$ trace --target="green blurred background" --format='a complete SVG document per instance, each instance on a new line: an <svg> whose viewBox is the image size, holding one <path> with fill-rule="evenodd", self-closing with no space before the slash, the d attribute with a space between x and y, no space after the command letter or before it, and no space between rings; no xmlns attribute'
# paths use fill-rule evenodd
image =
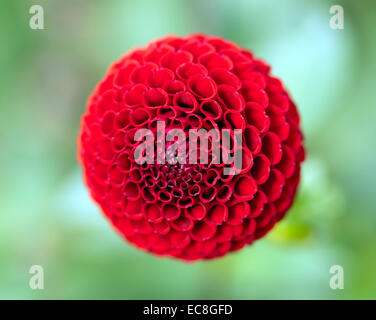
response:
<svg viewBox="0 0 376 320"><path fill-rule="evenodd" d="M251 299L376 299L376 142L376 1L230 0L102 1L6 0L0 5L0 298L5 299ZM156 258L133 248L115 234L89 198L81 178L81 170L76 161L76 137L87 97L110 63L134 46L143 45L155 38L170 34L186 35L193 32L201 32L224 37L250 49L273 66L273 73L283 79L296 101L302 116L308 156L303 168L303 178L295 204L286 219L265 238L239 252L214 261L188 264L166 258ZM346 25L343 31L329 28L329 8L334 4L343 5ZM29 9L34 3L44 7L45 30L31 30L29 26ZM30 290L29 285L31 265L43 265L45 275L44 290ZM329 286L331 265L344 266L344 290L332 290Z"/></svg>

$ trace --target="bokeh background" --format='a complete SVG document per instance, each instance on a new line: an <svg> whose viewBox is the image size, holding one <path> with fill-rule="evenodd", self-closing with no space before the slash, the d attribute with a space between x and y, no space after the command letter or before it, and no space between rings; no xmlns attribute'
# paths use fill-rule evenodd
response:
<svg viewBox="0 0 376 320"><path fill-rule="evenodd" d="M7 299L302 299L376 299L376 100L376 1L242 0L133 0L90 1L74 0L7 0L0 3L0 298ZM202 32L227 38L251 50L273 66L273 73L283 79L296 101L302 116L308 154L303 170L302 181L295 204L285 220L266 237L253 245L219 260L189 264L166 258L157 258L137 250L124 242L112 229L89 198L81 178L81 170L76 161L76 137L87 97L110 63L134 46L143 45L155 38L170 34L186 35L193 32ZM343 5L345 15L345 27L342 31L329 28L329 8L335 4ZM29 26L29 9L34 3L44 7L45 30L31 30ZM332 290L329 286L331 265L344 266L345 290ZM43 265L45 290L30 290L29 285L31 265Z"/></svg>

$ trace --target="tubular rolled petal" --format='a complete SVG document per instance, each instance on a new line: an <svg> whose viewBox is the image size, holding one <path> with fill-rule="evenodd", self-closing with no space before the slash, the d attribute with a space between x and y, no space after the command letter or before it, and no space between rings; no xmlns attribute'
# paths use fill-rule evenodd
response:
<svg viewBox="0 0 376 320"><path fill-rule="evenodd" d="M155 204L147 204L145 203L143 207L143 214L149 222L156 223L163 221L163 215L159 206Z"/></svg>
<svg viewBox="0 0 376 320"><path fill-rule="evenodd" d="M152 88L152 89L145 91L143 97L143 104L147 107L156 108L154 107L162 106L166 105L168 101L168 96L166 92L162 89L156 88Z"/></svg>
<svg viewBox="0 0 376 320"><path fill-rule="evenodd" d="M130 113L130 123L135 127L142 127L150 120L151 116L149 111L145 108L137 108Z"/></svg>
<svg viewBox="0 0 376 320"><path fill-rule="evenodd" d="M217 84L218 85L224 84L229 85L233 87L238 91L241 87L241 82L239 78L231 72L225 69L221 68L216 68L212 70L211 69L210 76Z"/></svg>
<svg viewBox="0 0 376 320"><path fill-rule="evenodd" d="M241 176L237 177L233 185L233 193L235 197L236 198L242 200L248 200L252 199L257 190L257 185L255 181L252 177L248 176Z"/></svg>
<svg viewBox="0 0 376 320"><path fill-rule="evenodd" d="M276 134L272 132L267 132L262 139L262 149L263 153L267 156L270 161L271 165L275 165L276 164L281 160L282 156L282 146L281 142L279 138Z"/></svg>
<svg viewBox="0 0 376 320"><path fill-rule="evenodd" d="M168 221L173 221L177 219L180 215L181 210L180 207L171 203L167 203L163 205L162 210L164 218Z"/></svg>
<svg viewBox="0 0 376 320"><path fill-rule="evenodd" d="M214 97L216 93L217 89L217 87L215 83L212 79L208 77L203 75L198 74L193 76L192 76L188 79L187 86L190 91L197 97L201 99L209 99Z"/></svg>
<svg viewBox="0 0 376 320"><path fill-rule="evenodd" d="M222 204L215 204L209 209L206 218L206 220L209 224L220 225L225 221L227 220L228 214L228 209L226 205Z"/></svg>
<svg viewBox="0 0 376 320"><path fill-rule="evenodd" d="M175 107L185 112L186 113L191 113L195 112L198 106L197 100L194 97L191 93L187 92L180 92L174 96L173 102Z"/></svg>
<svg viewBox="0 0 376 320"><path fill-rule="evenodd" d="M192 206L185 209L185 212L187 216L194 220L203 220L206 215L206 210L207 212L205 205L204 205L201 203L196 203L196 204Z"/></svg>
<svg viewBox="0 0 376 320"><path fill-rule="evenodd" d="M245 103L244 99L241 94L239 94L236 90L236 89L229 85L224 84L218 86L218 93L219 101L221 102L225 109L228 109L238 111L243 111L245 107Z"/></svg>
<svg viewBox="0 0 376 320"><path fill-rule="evenodd" d="M221 106L220 107L219 103L212 99L209 99L202 101L199 108L202 114L203 112L204 116L213 120L217 120L221 118L223 113Z"/></svg>

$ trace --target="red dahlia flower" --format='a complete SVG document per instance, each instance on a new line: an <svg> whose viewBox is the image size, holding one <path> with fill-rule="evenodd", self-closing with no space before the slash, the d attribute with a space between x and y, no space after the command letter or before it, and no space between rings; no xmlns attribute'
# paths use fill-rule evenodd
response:
<svg viewBox="0 0 376 320"><path fill-rule="evenodd" d="M262 61L255 58L251 52L221 38L202 35L192 35L183 38L172 36L151 42L147 47L129 52L111 66L88 100L86 113L83 117L79 137L79 159L84 169L84 176L91 195L120 234L138 247L160 255L167 255L187 260L208 259L222 256L231 251L235 251L263 236L281 219L292 204L300 178L300 165L304 158L304 153L297 109L280 80L270 75L270 67ZM242 166L238 175L224 175L224 165L211 162L207 164L138 164L134 156L135 149L141 142L135 140L134 134L141 127L155 132L157 121L165 121L166 127L187 130L194 128L242 129Z"/></svg>

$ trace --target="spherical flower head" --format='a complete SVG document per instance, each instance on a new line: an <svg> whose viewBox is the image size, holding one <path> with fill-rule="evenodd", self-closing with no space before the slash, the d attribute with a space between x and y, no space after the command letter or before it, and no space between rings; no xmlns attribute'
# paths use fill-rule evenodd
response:
<svg viewBox="0 0 376 320"><path fill-rule="evenodd" d="M128 52L119 60L112 64L89 98L86 112L82 118L78 150L79 160L83 167L85 180L92 197L117 231L127 240L141 249L160 255L165 255L187 260L209 259L223 256L229 252L238 250L264 236L286 213L292 204L300 178L300 168L304 153L297 109L280 80L270 74L270 67L250 52L223 38L202 35L192 35L185 37L169 36L152 42L145 47ZM135 155L143 140L137 139L137 132L144 128L155 137L159 123L163 123L166 131L179 129L188 134L190 130L227 130L231 133L226 145L223 140L208 139L208 163L188 161L184 163L156 161L140 163ZM226 173L230 162L215 161L214 146L219 146L223 158L234 158L237 150L241 151L241 168L232 166L233 174ZM156 153L151 160L167 153L174 140L160 145L157 137L151 144ZM239 145L235 142L234 133L240 132ZM184 143L188 155L194 152Z"/></svg>

